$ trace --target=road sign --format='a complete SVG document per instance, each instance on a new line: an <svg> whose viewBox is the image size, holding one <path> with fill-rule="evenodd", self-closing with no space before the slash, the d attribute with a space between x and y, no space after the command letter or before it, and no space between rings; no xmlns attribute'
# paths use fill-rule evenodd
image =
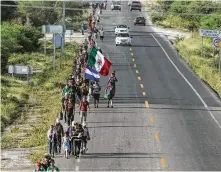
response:
<svg viewBox="0 0 221 172"><path fill-rule="evenodd" d="M62 36L59 34L54 34L52 40L52 41L55 46L55 48L60 48L62 44Z"/></svg>
<svg viewBox="0 0 221 172"><path fill-rule="evenodd" d="M9 65L8 69L8 73L11 74L33 74L33 67L31 66L26 66L18 65L12 66L14 65Z"/></svg>
<svg viewBox="0 0 221 172"><path fill-rule="evenodd" d="M216 48L221 48L221 38L213 38L213 46Z"/></svg>
<svg viewBox="0 0 221 172"><path fill-rule="evenodd" d="M215 30L208 30L200 29L200 36L205 37L209 37L214 38L221 37L221 31Z"/></svg>
<svg viewBox="0 0 221 172"><path fill-rule="evenodd" d="M42 28L42 32L43 34L48 33L52 33L50 34L54 33L58 33L62 34L65 30L63 26L64 25L43 25Z"/></svg>

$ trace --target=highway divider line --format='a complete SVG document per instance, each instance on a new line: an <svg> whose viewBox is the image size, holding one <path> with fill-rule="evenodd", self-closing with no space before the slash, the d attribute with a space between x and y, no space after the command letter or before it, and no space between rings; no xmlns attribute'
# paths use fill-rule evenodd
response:
<svg viewBox="0 0 221 172"><path fill-rule="evenodd" d="M136 73L139 73L138 69L137 71L136 69Z"/></svg>
<svg viewBox="0 0 221 172"><path fill-rule="evenodd" d="M135 61L134 57L133 59L132 57L132 61Z"/></svg>
<svg viewBox="0 0 221 172"><path fill-rule="evenodd" d="M143 84L140 84L141 88L144 88Z"/></svg>
<svg viewBox="0 0 221 172"><path fill-rule="evenodd" d="M145 101L145 104L146 108L149 108L149 104L148 101Z"/></svg>
<svg viewBox="0 0 221 172"><path fill-rule="evenodd" d="M158 143L160 140L158 133L155 133L154 136L155 139Z"/></svg>
<svg viewBox="0 0 221 172"><path fill-rule="evenodd" d="M160 162L161 161L162 170L163 169L165 169L167 165L166 162L165 158L161 158Z"/></svg>
<svg viewBox="0 0 221 172"><path fill-rule="evenodd" d="M146 96L146 93L144 92L141 93L143 94L141 95Z"/></svg>
<svg viewBox="0 0 221 172"><path fill-rule="evenodd" d="M141 80L141 77L138 77L138 80Z"/></svg>
<svg viewBox="0 0 221 172"><path fill-rule="evenodd" d="M134 65L135 69L137 66L135 63Z"/></svg>
<svg viewBox="0 0 221 172"><path fill-rule="evenodd" d="M177 71L182 77L194 92L196 95L200 100L209 113L210 115L213 119L220 129L221 129L221 126L215 117L212 113L208 108L208 105L206 103L197 91L193 86L183 74L174 63L169 56L163 47L160 43L155 37L153 34L151 34L152 36L161 48L165 54L168 59Z"/></svg>
<svg viewBox="0 0 221 172"><path fill-rule="evenodd" d="M133 53L131 53L131 56L133 56Z"/></svg>

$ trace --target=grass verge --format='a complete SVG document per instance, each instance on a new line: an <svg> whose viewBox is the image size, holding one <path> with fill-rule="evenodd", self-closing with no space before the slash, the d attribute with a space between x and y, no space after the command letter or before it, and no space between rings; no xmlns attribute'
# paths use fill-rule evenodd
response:
<svg viewBox="0 0 221 172"><path fill-rule="evenodd" d="M51 69L51 63L46 63L45 67L42 61L42 65L44 66L43 72L38 74L34 76L30 80L32 84L29 88L29 92L25 89L21 87L29 96L33 100L30 104L30 108L29 106L25 115L25 118L22 114L20 118L24 118L22 123L15 123L14 127L7 132L2 136L2 149L11 148L19 148L42 147L39 151L32 152L29 157L34 163L39 158L46 152L47 142L47 138L46 134L48 129L51 124L54 124L56 118L60 110L61 106L61 85L65 84L67 76L72 72L72 67L73 61L76 56L78 48L78 44L74 43L69 43L65 45L64 54L64 59L62 64L63 68L61 69L58 68L55 73ZM59 65L59 59L57 63Z"/></svg>

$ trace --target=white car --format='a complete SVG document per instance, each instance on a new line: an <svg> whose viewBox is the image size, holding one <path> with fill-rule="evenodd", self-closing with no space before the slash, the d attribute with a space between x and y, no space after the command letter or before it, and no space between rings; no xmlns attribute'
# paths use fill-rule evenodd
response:
<svg viewBox="0 0 221 172"><path fill-rule="evenodd" d="M111 10L117 10L121 11L121 2L119 1L113 1L111 6Z"/></svg>
<svg viewBox="0 0 221 172"><path fill-rule="evenodd" d="M126 26L128 25L118 25L116 26L115 27L115 35L117 35L119 33L129 33L129 27Z"/></svg>
<svg viewBox="0 0 221 172"><path fill-rule="evenodd" d="M131 46L131 39L132 37L128 34L130 33L120 33L118 34L117 35L115 41L116 46L121 45L127 45Z"/></svg>

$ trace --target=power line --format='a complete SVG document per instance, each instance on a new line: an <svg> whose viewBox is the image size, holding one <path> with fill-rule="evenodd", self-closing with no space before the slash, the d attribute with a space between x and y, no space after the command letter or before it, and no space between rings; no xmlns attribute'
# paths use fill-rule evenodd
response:
<svg viewBox="0 0 221 172"><path fill-rule="evenodd" d="M144 12L148 12L152 13L157 14L170 14L179 15L200 16L221 16L221 13L220 15L218 14L211 14L195 13L182 13L168 12L158 11L154 10L154 11L149 10L149 12L148 10L144 10ZM43 9L41 8L48 9L54 9L54 7L38 6L23 6L21 7L28 8L32 8ZM83 11L87 9L82 8L64 8L67 10L78 11ZM16 7L19 5L10 5L2 4L2 6L11 7ZM60 10L64 9L61 7L56 7L56 9ZM119 11L122 12L127 12L130 10L121 10L123 11ZM104 10L109 12L113 10Z"/></svg>
<svg viewBox="0 0 221 172"><path fill-rule="evenodd" d="M155 5L150 4L150 6L152 6L156 7L160 6L163 7L161 6L166 7L172 7L170 6L175 7L179 7L194 8L202 8L217 9L221 9L221 3L220 6L215 6L217 7L213 6L198 6L184 5L165 5L167 4L163 5L165 4L160 5L158 4L153 4ZM147 6L146 4L145 6Z"/></svg>
<svg viewBox="0 0 221 172"><path fill-rule="evenodd" d="M167 12L153 11L155 12L151 12L149 13L159 14L163 14L161 15L165 14L169 15L167 14L176 15L182 15L197 16L217 16L221 17L221 13L220 15L214 14L209 14L195 13L179 13Z"/></svg>
<svg viewBox="0 0 221 172"><path fill-rule="evenodd" d="M24 8L32 8L43 9L41 8L48 9L54 9L54 7L40 6L21 6ZM83 10L81 11L86 10L88 9L84 8L66 8L66 10L78 11ZM20 5L13 5L5 4L1 4L1 6L8 7L17 7ZM61 7L56 7L56 9L60 10L64 9Z"/></svg>

